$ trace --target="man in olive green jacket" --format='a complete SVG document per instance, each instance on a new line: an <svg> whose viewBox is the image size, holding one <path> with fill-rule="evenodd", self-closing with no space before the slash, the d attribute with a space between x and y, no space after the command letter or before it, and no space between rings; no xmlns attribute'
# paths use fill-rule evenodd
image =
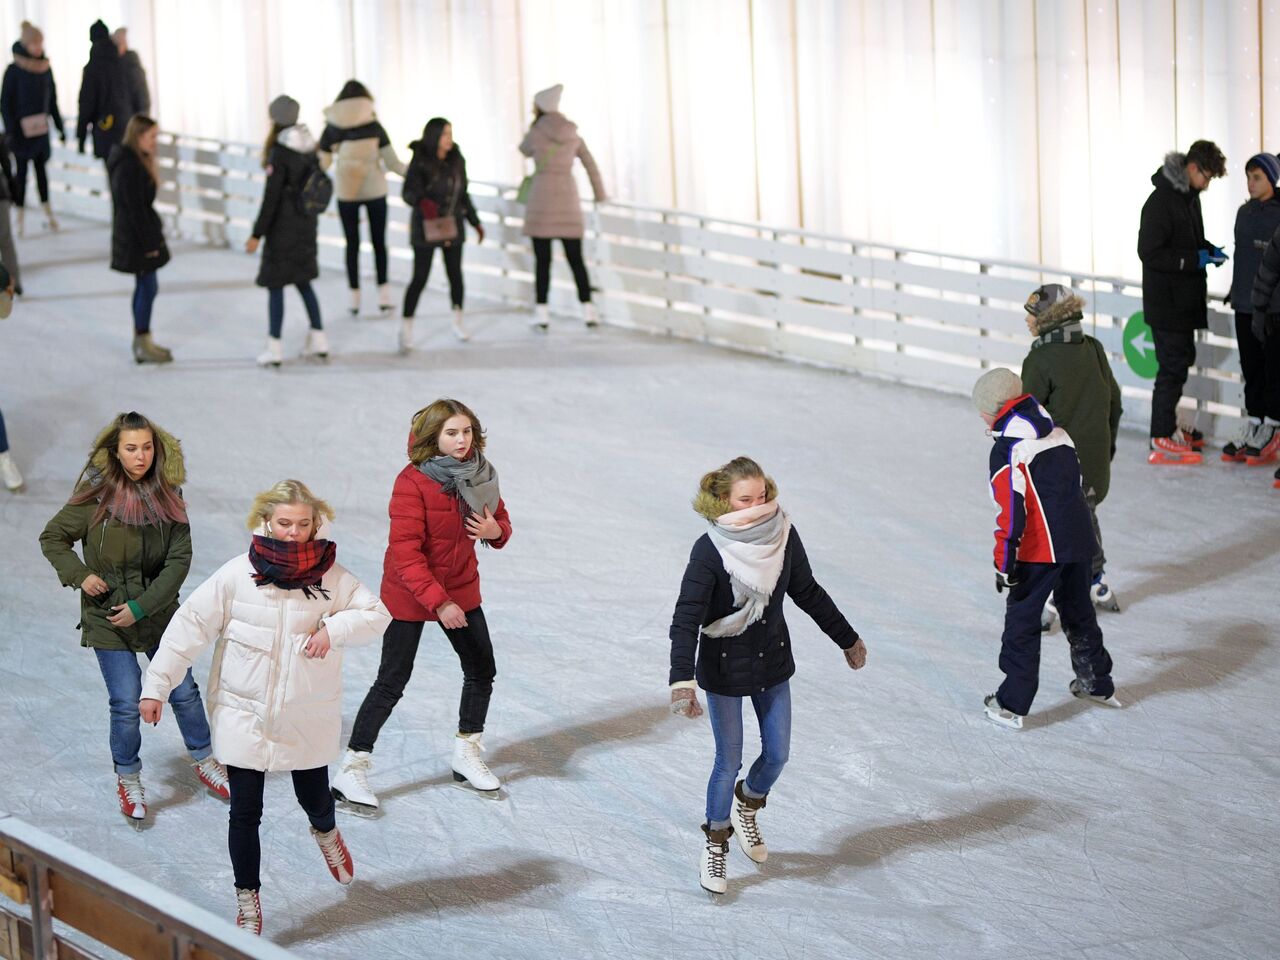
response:
<svg viewBox="0 0 1280 960"><path fill-rule="evenodd" d="M1081 467L1085 496L1092 516L1097 547L1093 562L1093 599L1097 605L1119 609L1104 576L1105 557L1095 508L1107 497L1110 481L1110 465L1115 453L1121 415L1121 394L1102 345L1082 331L1084 299L1063 285L1051 283L1036 290L1025 303L1028 330L1036 337L1021 369L1023 387L1047 409L1054 422L1065 429L1074 442Z"/></svg>

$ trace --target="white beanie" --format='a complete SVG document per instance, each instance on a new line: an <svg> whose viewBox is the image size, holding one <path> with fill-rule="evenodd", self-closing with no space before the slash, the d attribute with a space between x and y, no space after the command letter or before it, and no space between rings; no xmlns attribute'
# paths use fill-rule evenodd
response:
<svg viewBox="0 0 1280 960"><path fill-rule="evenodd" d="M972 396L973 403L980 413L995 416L1010 400L1023 394L1022 383L1018 375L1006 368L1001 367L990 370L980 377L973 387Z"/></svg>
<svg viewBox="0 0 1280 960"><path fill-rule="evenodd" d="M544 113L554 113L559 112L560 99L564 88L562 84L557 84L534 95L534 105Z"/></svg>

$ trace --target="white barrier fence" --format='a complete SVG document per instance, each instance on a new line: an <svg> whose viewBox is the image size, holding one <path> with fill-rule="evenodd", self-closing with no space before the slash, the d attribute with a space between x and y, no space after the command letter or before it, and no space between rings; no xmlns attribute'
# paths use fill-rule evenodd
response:
<svg viewBox="0 0 1280 960"><path fill-rule="evenodd" d="M605 322L805 362L859 371L951 392L967 392L983 368L1002 364L1018 369L1030 345L1021 305L1034 288L1049 281L1069 284L1088 298L1086 327L1106 348L1125 397L1125 423L1145 429L1149 417L1151 381L1140 377L1125 359L1125 323L1142 306L1140 285L1134 281L1057 270L1043 266L924 251L629 204L606 203L589 212L585 250ZM172 231L215 244L243 244L257 212L263 181L259 147L167 134L161 140L162 186L157 202ZM468 243L465 264L468 291L518 304L533 303L533 254L521 230L522 209L509 186L472 181L472 197L487 227L485 244ZM1181 416L1214 435L1232 431L1242 416L1243 394L1232 316L1218 304L1210 312L1210 328L1198 336L1197 360L1185 388ZM103 164L55 144L50 173L56 207L98 220L111 215ZM408 279L408 213L393 185L388 236L395 282ZM342 267L344 243L334 204L320 221L321 263ZM576 297L565 270L553 270L551 309L572 313ZM1131 335L1131 353L1154 358L1149 338Z"/></svg>

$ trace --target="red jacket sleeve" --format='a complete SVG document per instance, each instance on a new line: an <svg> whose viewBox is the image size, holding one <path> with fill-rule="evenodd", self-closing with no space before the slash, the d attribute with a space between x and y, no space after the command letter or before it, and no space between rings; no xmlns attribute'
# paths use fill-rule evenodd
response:
<svg viewBox="0 0 1280 960"><path fill-rule="evenodd" d="M414 596L429 612L434 613L438 607L452 599L431 570L426 554L427 531L427 510L422 494L412 479L402 474L396 477L389 506L390 526L388 553L397 575Z"/></svg>
<svg viewBox="0 0 1280 960"><path fill-rule="evenodd" d="M500 498L494 518L498 523L502 530L502 535L498 538L489 542L490 547L494 549L500 549L506 545L509 541L512 534L512 528L508 513L504 502Z"/></svg>

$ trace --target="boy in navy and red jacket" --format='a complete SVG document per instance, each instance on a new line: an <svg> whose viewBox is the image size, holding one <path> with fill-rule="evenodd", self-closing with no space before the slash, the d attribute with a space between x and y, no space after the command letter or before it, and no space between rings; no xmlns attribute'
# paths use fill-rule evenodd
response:
<svg viewBox="0 0 1280 960"><path fill-rule="evenodd" d="M1042 608L1052 592L1069 643L1075 678L1068 688L1077 697L1115 706L1111 659L1106 651L1090 595L1091 569L1095 543L1089 511L1083 495L1080 464L1072 441L1033 397L1023 392L1021 380L1011 371L1000 367L984 374L973 388L973 402L989 427L994 443L990 459L991 493L999 511L994 554L997 592L1009 591L999 665L1006 678L997 692L985 698L986 715L1000 725L1020 729L1038 689Z"/></svg>

